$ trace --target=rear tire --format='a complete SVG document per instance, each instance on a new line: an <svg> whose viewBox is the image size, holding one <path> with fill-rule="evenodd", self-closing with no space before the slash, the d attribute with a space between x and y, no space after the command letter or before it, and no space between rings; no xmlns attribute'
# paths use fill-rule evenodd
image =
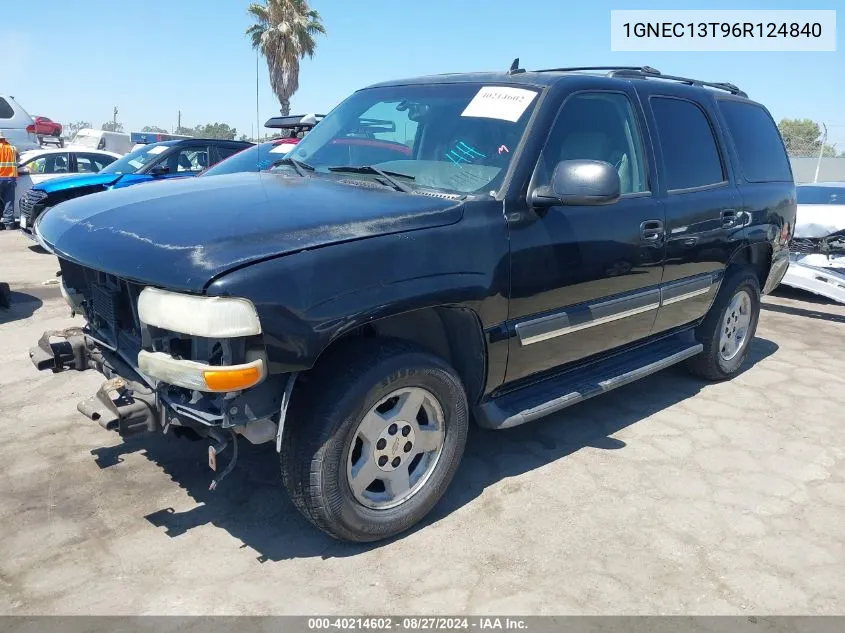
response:
<svg viewBox="0 0 845 633"><path fill-rule="evenodd" d="M361 542L377 541L403 532L421 520L440 499L457 471L466 441L469 417L465 391L455 371L443 360L414 345L397 340L381 339L356 342L324 359L302 379L293 395L280 458L283 482L295 506L314 525L338 540Z"/></svg>
<svg viewBox="0 0 845 633"><path fill-rule="evenodd" d="M742 268L734 272L728 271L728 275L723 282L715 300L701 325L696 329L695 336L704 346L702 353L688 360L686 365L692 374L708 380L717 381L728 379L739 372L746 358L759 321L761 293L757 277L752 269Z"/></svg>

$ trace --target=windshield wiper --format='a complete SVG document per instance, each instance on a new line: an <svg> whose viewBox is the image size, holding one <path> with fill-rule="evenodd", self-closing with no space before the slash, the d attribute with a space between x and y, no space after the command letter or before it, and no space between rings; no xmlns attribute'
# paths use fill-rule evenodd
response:
<svg viewBox="0 0 845 633"><path fill-rule="evenodd" d="M316 169L314 167L306 163L290 157L284 157L274 162L270 167L275 167L281 165L291 165L301 178L307 176L306 172L312 172Z"/></svg>
<svg viewBox="0 0 845 633"><path fill-rule="evenodd" d="M368 174L373 174L379 176L397 190L407 193L412 193L413 189L407 185L395 179L398 178L404 178L412 181L416 179L414 176L397 172L382 170L371 165L366 165L362 166L329 167L328 170L332 172L342 172Z"/></svg>

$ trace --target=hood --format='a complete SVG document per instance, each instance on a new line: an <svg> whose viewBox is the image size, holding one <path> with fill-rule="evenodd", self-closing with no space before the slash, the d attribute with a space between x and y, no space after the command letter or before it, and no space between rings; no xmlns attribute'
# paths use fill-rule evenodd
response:
<svg viewBox="0 0 845 633"><path fill-rule="evenodd" d="M103 173L91 173L89 174L73 175L56 177L34 186L35 189L44 191L49 194L76 188L94 186L99 185L105 187L112 185L121 178L121 174Z"/></svg>
<svg viewBox="0 0 845 633"><path fill-rule="evenodd" d="M340 242L455 223L460 219L464 207L457 201L339 183L328 179L247 172L203 178L156 182L144 186L112 190L63 202L47 212L39 224L40 235L58 255L83 265L143 283L190 292L201 292L211 280L233 268L272 257Z"/></svg>

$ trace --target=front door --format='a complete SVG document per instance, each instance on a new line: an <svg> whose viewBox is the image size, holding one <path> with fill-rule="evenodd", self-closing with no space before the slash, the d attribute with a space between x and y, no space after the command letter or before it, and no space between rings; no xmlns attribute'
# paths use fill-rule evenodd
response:
<svg viewBox="0 0 845 633"><path fill-rule="evenodd" d="M557 206L544 210L526 209L524 213L508 213L512 253L509 322L511 333L506 381L510 382L635 341L650 335L659 303L664 247L664 207L652 190L650 175L654 173L654 158L650 151L639 105L633 93L620 91L586 91L570 94L561 107L531 181L531 188L550 183L555 164L560 160L589 159L605 161L616 166L620 176L622 196L616 203L598 206Z"/></svg>

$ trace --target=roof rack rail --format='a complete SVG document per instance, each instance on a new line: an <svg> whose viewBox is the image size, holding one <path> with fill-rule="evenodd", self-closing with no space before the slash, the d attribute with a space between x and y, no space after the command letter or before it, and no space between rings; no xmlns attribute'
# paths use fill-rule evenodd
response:
<svg viewBox="0 0 845 633"><path fill-rule="evenodd" d="M532 72L564 72L587 71L607 71L608 77L653 78L679 82L694 86L715 88L729 92L735 95L747 98L747 94L735 85L727 82L709 82L680 76L666 75L654 68L649 66L585 66L583 67L566 67L537 70Z"/></svg>
<svg viewBox="0 0 845 633"><path fill-rule="evenodd" d="M711 82L679 76L667 75L639 70L627 69L620 69L609 72L607 76L618 77L641 78L653 78L674 81L697 87L708 87L723 90L735 95L745 98L749 97L746 93L733 84L728 82Z"/></svg>
<svg viewBox="0 0 845 633"><path fill-rule="evenodd" d="M660 75L660 71L648 66L585 66L581 67L569 67L553 68L537 70L531 72L559 72L582 71L638 71L649 74Z"/></svg>

